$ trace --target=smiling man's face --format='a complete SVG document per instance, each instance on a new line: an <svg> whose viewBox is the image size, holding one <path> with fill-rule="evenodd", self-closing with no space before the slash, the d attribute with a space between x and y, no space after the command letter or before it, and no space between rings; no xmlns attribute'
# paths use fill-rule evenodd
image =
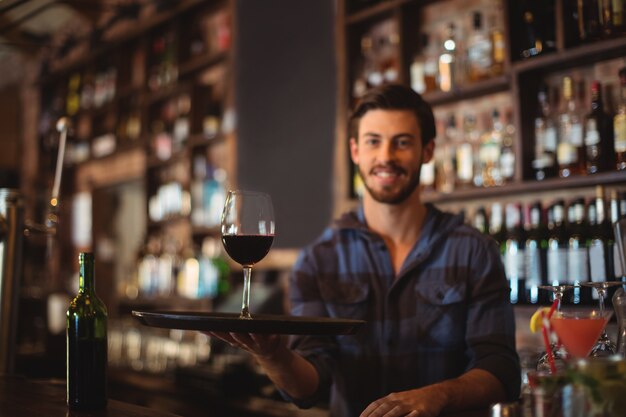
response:
<svg viewBox="0 0 626 417"><path fill-rule="evenodd" d="M399 204L406 200L416 189L419 185L421 165L431 159L433 148L433 140L426 147L422 146L420 126L414 113L409 110L387 110L375 109L367 112L361 117L358 127L358 138L351 138L350 143L351 156L353 161L357 166L366 188L373 199L381 203L392 204Z"/></svg>

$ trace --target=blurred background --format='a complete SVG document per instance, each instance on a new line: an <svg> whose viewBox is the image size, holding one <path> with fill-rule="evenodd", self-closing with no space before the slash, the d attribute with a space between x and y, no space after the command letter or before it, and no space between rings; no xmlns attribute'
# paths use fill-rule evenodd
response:
<svg viewBox="0 0 626 417"><path fill-rule="evenodd" d="M239 311L242 269L223 252L218 225L227 190L237 188L269 192L274 202L277 234L270 254L254 269L251 311L282 314L290 310L284 296L290 269L302 247L316 238L335 216L358 205L362 185L348 157L346 121L351 107L368 88L388 83L408 84L433 105L437 122L436 154L422 169L423 199L451 212L465 212L466 220L499 243L518 323L518 347L525 363L532 364L542 344L528 329L528 319L538 306L551 303L551 294L538 290L539 284L622 280L623 272L613 240L610 224L626 214L626 24L623 1L399 0L1 0L0 5L0 188L16 189L21 196L27 233L20 242L21 268L18 278L17 331L14 339L16 372L36 378L65 378L65 310L78 285L78 252L95 252L97 291L109 309L109 359L112 398L160 407L184 415L200 415L210 403L224 415L295 415L245 355L193 332L158 330L139 326L129 315L134 309ZM50 205L61 135L56 124L62 116L69 120L58 202ZM596 305L598 295L589 287L567 294L566 303ZM42 223L56 226L55 236L38 232Z"/></svg>

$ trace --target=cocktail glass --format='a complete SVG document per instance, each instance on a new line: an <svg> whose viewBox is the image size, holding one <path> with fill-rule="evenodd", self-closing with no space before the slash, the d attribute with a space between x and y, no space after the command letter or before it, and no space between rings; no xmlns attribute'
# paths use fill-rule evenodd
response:
<svg viewBox="0 0 626 417"><path fill-rule="evenodd" d="M554 313L550 320L551 327L556 333L569 354L577 358L582 358L587 357L606 326L612 314L612 311L601 311L598 309L583 309L585 308L566 311L561 310Z"/></svg>
<svg viewBox="0 0 626 417"><path fill-rule="evenodd" d="M551 291L555 300L557 300L557 305L556 312L560 311L563 297L566 292L573 289L574 285L565 284L561 285L543 285L538 287L541 289ZM558 370L565 369L565 364L564 359L567 355L567 353L563 347L556 344L551 344L550 349L553 355L555 365ZM551 372L551 370L549 361L548 352L544 352L539 358L536 367L537 371Z"/></svg>
<svg viewBox="0 0 626 417"><path fill-rule="evenodd" d="M593 347L591 353L591 357L598 357L609 356L615 354L617 350L616 344L609 338L606 332L606 328L604 328L600 337ZM608 289L613 286L622 285L621 282L611 281L609 282L589 282L581 283L581 285L594 288L597 292L599 301L598 301L600 312L605 312L605 301Z"/></svg>

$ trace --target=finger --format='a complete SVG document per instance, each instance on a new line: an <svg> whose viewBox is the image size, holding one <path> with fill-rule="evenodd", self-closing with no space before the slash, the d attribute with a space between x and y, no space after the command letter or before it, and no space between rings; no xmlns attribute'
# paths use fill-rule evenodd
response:
<svg viewBox="0 0 626 417"><path fill-rule="evenodd" d="M408 415L407 413L406 417L417 417L419 416L419 412L416 410L411 411Z"/></svg>
<svg viewBox="0 0 626 417"><path fill-rule="evenodd" d="M228 333L214 332L209 332L211 337L217 338L218 339L229 344L233 345L233 343L236 343Z"/></svg>
<svg viewBox="0 0 626 417"><path fill-rule="evenodd" d="M382 414L381 413L382 417L402 417L406 415L406 411L399 404L395 405L393 403L389 403L385 405L387 405L391 408L386 412Z"/></svg>
<svg viewBox="0 0 626 417"><path fill-rule="evenodd" d="M273 347L278 346L281 339L281 335L271 335L259 334L255 333L249 335L255 344L260 347Z"/></svg>
<svg viewBox="0 0 626 417"><path fill-rule="evenodd" d="M369 405L362 413L359 417L375 417L382 416L391 408L391 404L388 403L382 400L377 400Z"/></svg>
<svg viewBox="0 0 626 417"><path fill-rule="evenodd" d="M251 348L255 348L255 343L252 338L248 334L244 333L230 333L230 337L236 342L241 345Z"/></svg>

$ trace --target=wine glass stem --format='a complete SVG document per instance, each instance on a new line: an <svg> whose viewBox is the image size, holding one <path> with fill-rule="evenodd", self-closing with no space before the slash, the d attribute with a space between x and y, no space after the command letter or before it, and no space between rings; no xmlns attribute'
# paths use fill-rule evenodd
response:
<svg viewBox="0 0 626 417"><path fill-rule="evenodd" d="M605 307L605 303L606 291L604 288L600 287L598 287L597 290L599 301L599 307L601 314L604 314Z"/></svg>
<svg viewBox="0 0 626 417"><path fill-rule="evenodd" d="M249 307L250 286L251 278L251 274L252 266L243 266L244 278L244 282L242 300L242 309L240 317L243 318L251 318Z"/></svg>

